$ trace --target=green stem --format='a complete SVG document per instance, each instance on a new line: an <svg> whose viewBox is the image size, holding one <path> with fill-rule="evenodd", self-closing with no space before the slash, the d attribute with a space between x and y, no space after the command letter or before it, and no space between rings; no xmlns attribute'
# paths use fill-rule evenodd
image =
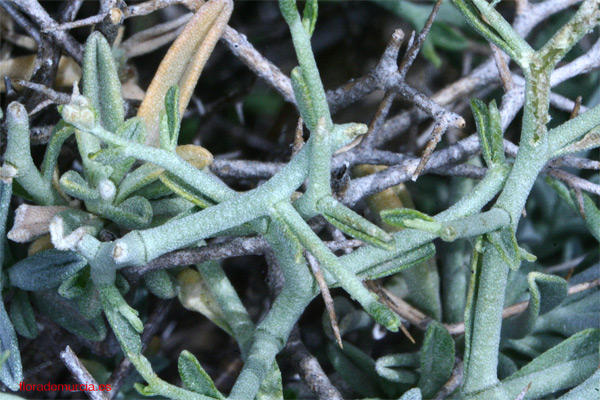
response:
<svg viewBox="0 0 600 400"><path fill-rule="evenodd" d="M509 268L503 261L495 246L485 240L480 273L475 291L471 296L473 303L469 306L472 324L466 326L466 337L468 352L465 356L465 368L462 391L466 393L471 393L494 385L498 382L497 367L504 300Z"/></svg>

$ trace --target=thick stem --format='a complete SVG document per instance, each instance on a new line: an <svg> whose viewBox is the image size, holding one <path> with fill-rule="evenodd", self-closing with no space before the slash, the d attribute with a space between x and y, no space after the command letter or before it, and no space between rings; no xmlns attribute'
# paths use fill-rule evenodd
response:
<svg viewBox="0 0 600 400"><path fill-rule="evenodd" d="M468 362L465 366L465 371L462 390L468 394L491 386L498 383L497 370L503 307L509 267L503 261L495 246L486 241L484 245L484 251L480 274L474 295L474 303L471 307L472 323L468 337L469 356Z"/></svg>

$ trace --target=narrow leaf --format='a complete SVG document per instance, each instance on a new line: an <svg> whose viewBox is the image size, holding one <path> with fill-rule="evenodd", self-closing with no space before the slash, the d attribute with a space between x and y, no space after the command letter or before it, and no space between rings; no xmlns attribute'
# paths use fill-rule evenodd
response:
<svg viewBox="0 0 600 400"><path fill-rule="evenodd" d="M22 289L30 291L44 290L59 286L63 281L81 269L87 264L87 260L76 253L71 251L61 251L52 249L39 252L34 255L19 262L9 269L9 277L11 284Z"/></svg>
<svg viewBox="0 0 600 400"><path fill-rule="evenodd" d="M19 334L30 339L34 339L38 334L38 330L33 310L28 297L27 292L20 290L16 290L11 302L10 309L10 318L13 323L16 330Z"/></svg>
<svg viewBox="0 0 600 400"><path fill-rule="evenodd" d="M210 376L206 373L192 353L185 350L180 354L178 362L178 368L180 376L183 382L191 391L207 396L219 399L223 399L225 398L216 388Z"/></svg>
<svg viewBox="0 0 600 400"><path fill-rule="evenodd" d="M0 301L0 353L8 352L8 358L0 367L0 381L14 391L19 390L19 383L23 381L23 376L19 346L14 328L8 316L2 301Z"/></svg>
<svg viewBox="0 0 600 400"><path fill-rule="evenodd" d="M424 342L420 354L420 359L421 373L418 385L421 390L422 394L425 398L432 398L451 375L454 364L455 349L454 348L454 341L446 329L440 324L433 320L429 325L425 334Z"/></svg>
<svg viewBox="0 0 600 400"><path fill-rule="evenodd" d="M37 309L64 328L70 332L76 335L92 341L100 341L104 339L106 335L106 328L102 318L97 318L93 320L86 319L78 310L75 303L61 297L53 291L40 291L31 293L31 297L34 305Z"/></svg>
<svg viewBox="0 0 600 400"><path fill-rule="evenodd" d="M93 32L87 39L84 53L83 66L83 94L90 99L94 108L98 111L102 126L111 132L115 132L124 120L124 104L121 92L121 87L116 66L112 54L109 44L103 36L98 32Z"/></svg>

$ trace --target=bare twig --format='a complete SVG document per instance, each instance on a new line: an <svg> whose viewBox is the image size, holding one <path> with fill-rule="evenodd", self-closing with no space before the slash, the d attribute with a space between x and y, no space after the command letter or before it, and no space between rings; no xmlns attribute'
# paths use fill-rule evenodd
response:
<svg viewBox="0 0 600 400"><path fill-rule="evenodd" d="M385 288L380 288L390 301L389 305L392 310L415 326L421 330L425 330L432 319L400 298L395 295ZM507 318L521 313L527 309L530 301L524 301L508 307L503 310L502 317ZM600 279L593 280L572 286L568 289L567 295L572 295L595 287L600 286ZM443 324L452 336L458 336L464 334L464 322L453 324Z"/></svg>
<svg viewBox="0 0 600 400"><path fill-rule="evenodd" d="M52 29L59 25L55 20L51 18L44 8L35 0L22 0L16 3L24 13L26 13L31 19L36 21L42 30L47 32L55 39L57 44L63 48L69 55L79 63L81 64L83 52L82 45L77 42L73 37L64 31Z"/></svg>
<svg viewBox="0 0 600 400"><path fill-rule="evenodd" d="M263 239L259 237L252 237L248 238L237 238L224 243L212 244L205 246L191 249L187 249L171 252L155 259L144 266L129 269L139 275L151 270L171 268L195 264L210 260L215 260L239 256L250 255L263 255L269 248L267 242ZM357 239L350 240L326 242L327 246L334 251L363 246L365 244Z"/></svg>
<svg viewBox="0 0 600 400"><path fill-rule="evenodd" d="M420 33L413 42L410 46L403 58L398 69L399 71L399 76L403 79L406 75L423 44L427 36L436 16L439 9L442 3L442 0L437 0L425 24Z"/></svg>
<svg viewBox="0 0 600 400"><path fill-rule="evenodd" d="M508 58L497 46L492 43L490 43L494 58L504 90L507 92L511 91L514 87L514 83L508 66L506 61Z"/></svg>
<svg viewBox="0 0 600 400"><path fill-rule="evenodd" d="M91 385L95 388L92 390L85 390L86 395L93 400L109 400L107 392L99 390L99 385L87 370L68 345L60 354L62 361L82 387L87 388Z"/></svg>
<svg viewBox="0 0 600 400"><path fill-rule="evenodd" d="M300 332L296 324L291 333L286 346L284 352L289 355L291 362L301 378L313 393L315 393L319 399L326 400L343 400L342 396L332 384L316 358L308 351L301 339Z"/></svg>
<svg viewBox="0 0 600 400"><path fill-rule="evenodd" d="M578 116L580 111L582 98L581 96L578 96L575 101L572 111L570 115L570 119L572 119Z"/></svg>
<svg viewBox="0 0 600 400"><path fill-rule="evenodd" d="M566 183L570 187L581 190L598 195L600 195L600 185L591 182L584 179L578 177L567 172L559 169L548 168L544 171L549 175L559 179Z"/></svg>
<svg viewBox="0 0 600 400"><path fill-rule="evenodd" d="M337 343L340 348L343 348L343 345L339 329L333 300L326 282L318 262L310 252L305 252L305 257L318 284L326 309L328 313L332 329Z"/></svg>
<svg viewBox="0 0 600 400"><path fill-rule="evenodd" d="M463 361L455 357L455 364L450 377L446 383L442 386L433 399L434 400L442 400L446 398L459 387L462 382L463 376Z"/></svg>

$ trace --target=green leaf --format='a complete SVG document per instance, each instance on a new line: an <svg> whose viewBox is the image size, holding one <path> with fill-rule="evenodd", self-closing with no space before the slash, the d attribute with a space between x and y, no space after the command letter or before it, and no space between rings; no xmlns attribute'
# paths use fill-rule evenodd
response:
<svg viewBox="0 0 600 400"><path fill-rule="evenodd" d="M427 40L431 40L435 46L445 50L458 52L467 49L469 45L467 38L461 33L450 25L445 23L441 23L436 21L433 24L428 35Z"/></svg>
<svg viewBox="0 0 600 400"><path fill-rule="evenodd" d="M88 183L80 174L72 170L70 170L61 176L59 183L62 190L67 194L73 197L86 201L97 200L100 196L99 191L92 187Z"/></svg>
<svg viewBox="0 0 600 400"><path fill-rule="evenodd" d="M492 100L487 107L480 99L473 98L471 101L471 107L475 120L480 141L480 145L485 162L488 167L492 167L500 164L504 162L504 152L503 137L501 123L501 118L496 103Z"/></svg>
<svg viewBox="0 0 600 400"><path fill-rule="evenodd" d="M582 194L584 206L583 208L585 215L584 219L587 226L593 236L596 240L600 242L600 211L595 202L586 194ZM571 197L575 197L574 192Z"/></svg>
<svg viewBox="0 0 600 400"><path fill-rule="evenodd" d="M22 289L30 291L44 290L59 286L63 281L83 268L87 264L87 260L76 253L71 251L62 251L52 249L39 252L15 264L9 270L9 277L11 284Z"/></svg>
<svg viewBox="0 0 600 400"><path fill-rule="evenodd" d="M15 177L16 182L33 198L36 204L43 205L50 205L63 203L54 189L51 187L50 182L45 182L40 172L34 164L31 154L30 142L29 121L27 111L24 106L17 102L11 102L7 108L6 124L7 132L6 150L4 154L4 162L16 168L17 174Z"/></svg>
<svg viewBox="0 0 600 400"><path fill-rule="evenodd" d="M27 292L20 290L16 290L11 302L10 311L10 318L17 332L22 336L33 339L38 335L38 330L33 310L28 297Z"/></svg>
<svg viewBox="0 0 600 400"><path fill-rule="evenodd" d="M131 353L138 356L141 352L142 346L139 334L143 329L143 324L138 317L138 312L127 304L117 289L114 285L99 286L103 309L114 333L126 354Z"/></svg>
<svg viewBox="0 0 600 400"><path fill-rule="evenodd" d="M156 296L163 299L167 299L174 298L177 294L177 288L174 283L170 275L166 271L162 270L154 270L150 271L143 275L143 279L146 286L149 291Z"/></svg>
<svg viewBox="0 0 600 400"><path fill-rule="evenodd" d="M10 388L11 390L16 391L19 389L19 383L23 381L23 375L19 347L15 331L5 309L3 301L0 301L0 353L9 352L8 357L4 363L0 367L0 381Z"/></svg>
<svg viewBox="0 0 600 400"><path fill-rule="evenodd" d="M44 181L50 183L52 179L57 161L60 154L60 151L63 144L76 130L61 119L54 128L47 146L41 169Z"/></svg>
<svg viewBox="0 0 600 400"><path fill-rule="evenodd" d="M161 117L159 130L160 140L160 147L166 150L173 151L177 145L180 128L179 99L179 90L177 85L173 85L167 92L165 98L165 114Z"/></svg>
<svg viewBox="0 0 600 400"><path fill-rule="evenodd" d="M526 311L504 322L502 328L502 338L522 338L531 333L539 316L548 312L557 307L567 297L567 282L563 279L557 276L544 274L537 272L530 272L527 278L530 295L529 304Z"/></svg>
<svg viewBox="0 0 600 400"><path fill-rule="evenodd" d="M409 228L405 223L406 221L411 220L422 220L422 221L434 223L435 221L433 218L412 208L400 208L396 209L389 209L381 211L380 215L382 219L385 223L395 227L404 228Z"/></svg>
<svg viewBox="0 0 600 400"><path fill-rule="evenodd" d="M592 400L597 399L600 392L600 368L594 372L595 373L578 386L571 390L566 394L560 397L558 400Z"/></svg>
<svg viewBox="0 0 600 400"><path fill-rule="evenodd" d="M304 123L312 133L316 129L318 118L313 105L308 85L306 84L302 75L301 67L295 67L291 73L291 78L292 86L296 100L297 106Z"/></svg>
<svg viewBox="0 0 600 400"><path fill-rule="evenodd" d="M144 385L140 383L137 382L133 384L135 389L140 395L148 397L155 396L158 394L148 385Z"/></svg>
<svg viewBox="0 0 600 400"><path fill-rule="evenodd" d="M318 201L317 208L328 222L335 226L343 232L353 237L386 250L390 250L394 248L392 236L377 226L350 209L335 200L330 196L328 196Z"/></svg>
<svg viewBox="0 0 600 400"><path fill-rule="evenodd" d="M32 292L31 296L34 306L41 312L70 332L76 335L92 341L102 341L106 336L106 328L103 319L99 317L92 320L86 319L78 310L75 303L63 298L53 291L39 291L37 292Z"/></svg>
<svg viewBox="0 0 600 400"><path fill-rule="evenodd" d="M344 341L342 350L330 343L327 347L327 353L330 361L335 369L350 387L362 396L367 397L376 397L381 395L381 390L378 375L375 369L375 363L371 358L356 347Z"/></svg>
<svg viewBox="0 0 600 400"><path fill-rule="evenodd" d="M422 394L425 398L432 398L451 375L454 364L455 349L454 348L454 341L446 329L436 321L432 321L429 325L425 334L424 342L420 354L420 359L421 373L418 385L421 390Z"/></svg>
<svg viewBox="0 0 600 400"><path fill-rule="evenodd" d="M415 370L419 367L419 353L407 353L405 354L393 354L381 357L376 362L375 367L378 374L383 378L392 382L413 385L417 383L419 376Z"/></svg>
<svg viewBox="0 0 600 400"><path fill-rule="evenodd" d="M515 398L531 382L531 386L527 394L528 398L536 399L545 397L551 394L577 385L583 382L591 375L596 372L600 361L600 354L598 350L600 343L600 329L589 329L575 334L539 356L499 384L489 389L464 397L466 399L487 399L499 397L506 398Z"/></svg>
<svg viewBox="0 0 600 400"><path fill-rule="evenodd" d="M119 81L118 73L110 47L106 39L97 31L91 34L87 39L84 53L83 66L83 95L90 99L94 108L98 111L102 126L111 132L115 132L124 120L124 102L122 97L120 79Z"/></svg>
<svg viewBox="0 0 600 400"><path fill-rule="evenodd" d="M422 397L421 392L419 388L413 388L406 392L401 396L399 400L422 400Z"/></svg>
<svg viewBox="0 0 600 400"><path fill-rule="evenodd" d="M305 2L305 7L303 13L302 19L302 23L307 32L309 36L312 36L315 28L318 14L318 0L309 0Z"/></svg>
<svg viewBox="0 0 600 400"><path fill-rule="evenodd" d="M5 246L6 230L7 218L10 207L10 202L12 194L12 183L6 183L0 180L0 246L0 288L2 285L2 276L1 274L4 263L5 257Z"/></svg>
<svg viewBox="0 0 600 400"><path fill-rule="evenodd" d="M216 204L215 202L204 195L194 188L188 185L174 175L164 171L160 176L160 179L163 184L172 191L184 199L204 209Z"/></svg>
<svg viewBox="0 0 600 400"><path fill-rule="evenodd" d="M338 296L338 297L333 298L335 311L338 321L338 325L341 336L353 331L363 329L367 329L373 325L373 320L367 313L360 309L354 307L347 298ZM325 333L331 340L336 340L331 327L331 322L328 313L324 310L321 321L323 329Z"/></svg>
<svg viewBox="0 0 600 400"><path fill-rule="evenodd" d="M119 185L118 192L114 202L118 205L136 191L149 184L156 181L163 172L163 169L151 163L146 163L144 164L127 175Z"/></svg>
<svg viewBox="0 0 600 400"><path fill-rule="evenodd" d="M102 215L110 219L122 227L129 229L142 229L148 227L152 219L152 207L149 201L145 198L141 196L133 196L122 202L119 206L105 205L99 210Z"/></svg>
<svg viewBox="0 0 600 400"><path fill-rule="evenodd" d="M181 378L186 387L192 391L203 395L219 399L223 399L225 398L216 388L210 376L206 373L192 353L185 350L181 352L178 362L178 370Z"/></svg>
<svg viewBox="0 0 600 400"><path fill-rule="evenodd" d="M63 297L70 300L77 298L83 294L85 290L86 283L90 277L89 267L78 272L66 279L61 284L58 289L58 293Z"/></svg>
<svg viewBox="0 0 600 400"><path fill-rule="evenodd" d="M491 244L496 248L504 262L513 270L518 270L521 264L522 255L521 250L518 246L513 228L509 226L489 233L485 235Z"/></svg>

